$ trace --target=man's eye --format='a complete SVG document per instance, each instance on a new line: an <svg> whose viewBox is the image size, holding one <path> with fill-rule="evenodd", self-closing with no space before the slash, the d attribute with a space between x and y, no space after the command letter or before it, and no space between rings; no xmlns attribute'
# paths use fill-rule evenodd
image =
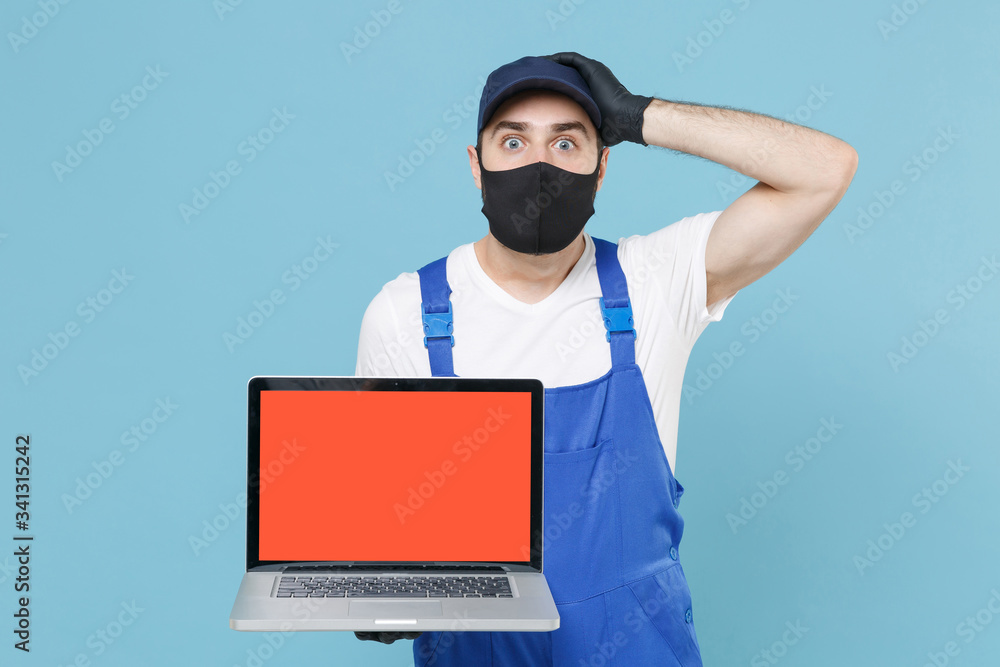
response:
<svg viewBox="0 0 1000 667"><path fill-rule="evenodd" d="M505 140L505 147L511 150L515 150L520 147L521 143L519 139L515 138L509 138Z"/></svg>
<svg viewBox="0 0 1000 667"><path fill-rule="evenodd" d="M564 139L557 142L557 146L562 150L568 150L572 148L574 144L570 141Z"/></svg>

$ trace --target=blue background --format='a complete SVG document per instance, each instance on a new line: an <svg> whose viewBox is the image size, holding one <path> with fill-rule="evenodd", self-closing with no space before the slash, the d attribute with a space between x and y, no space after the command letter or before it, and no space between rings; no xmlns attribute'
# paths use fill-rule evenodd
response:
<svg viewBox="0 0 1000 667"><path fill-rule="evenodd" d="M700 391L682 401L677 476L686 487L684 563L693 592L695 621L706 665L769 664L761 651L785 665L923 665L955 641L949 665L991 665L1000 660L1000 619L981 612L979 631L960 630L1000 589L1000 459L997 430L1000 280L982 263L1000 251L995 201L1000 8L994 3L719 1L695 3L515 2L489 4L400 0L393 15L382 0L347 3L245 1L224 11L214 2L134 3L17 1L3 3L0 262L3 323L0 339L2 541L0 580L4 664L68 665L81 654L94 665L249 665L349 664L410 665L410 642L383 647L340 633L289 634L270 652L262 635L229 631L227 621L244 562L244 512L226 518L244 487L246 380L258 374L353 374L361 314L382 284L486 233L467 159L482 82L493 68L525 55L575 50L606 63L633 93L747 109L812 126L849 142L861 157L854 183L836 210L789 260L742 292L695 346L684 383ZM626 143L613 148L591 233L608 238L649 232L685 216L723 208L752 185L719 164ZM13 649L14 439L31 434L31 654ZM224 338L277 288L285 299L238 344ZM785 455L816 435L824 418L843 425L801 468ZM159 400L178 406L131 452L121 434L151 418ZM231 160L240 170L194 216L181 213ZM53 168L99 127L104 118L114 126L70 172ZM338 247L298 285L286 273L312 255L320 238ZM78 504L65 500L117 450L120 464ZM252 160L240 144L267 127L277 109L286 124ZM132 603L142 610L110 645L96 638ZM905 338L922 343L904 364L891 364L887 353L902 354ZM931 336L913 335L942 308L947 319ZM768 312L781 289L797 297L785 313ZM898 539L889 531L905 511L914 519ZM132 277L117 295L105 289L122 270ZM724 364L726 350L738 340L746 352ZM100 312L77 308L89 298L105 300ZM978 290L959 309L954 289ZM950 461L969 469L943 483ZM792 645L786 624L808 629ZM873 215L866 229L858 227L859 207ZM76 337L59 337L69 321L79 326ZM122 94L136 106L122 118ZM928 487L936 502L914 499ZM787 484L767 485L781 471Z"/></svg>

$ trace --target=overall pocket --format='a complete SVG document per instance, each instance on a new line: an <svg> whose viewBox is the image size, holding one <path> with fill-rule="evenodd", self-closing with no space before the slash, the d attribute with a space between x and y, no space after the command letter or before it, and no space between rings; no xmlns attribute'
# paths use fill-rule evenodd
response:
<svg viewBox="0 0 1000 667"><path fill-rule="evenodd" d="M656 658L657 665L678 665L682 667L701 667L702 663L699 647L694 629L691 596L682 567L677 563L657 573L628 584L623 589L631 593L631 602L623 596L616 606L625 626L620 629L629 637L633 638L632 645L637 652L636 657L647 661Z"/></svg>
<svg viewBox="0 0 1000 667"><path fill-rule="evenodd" d="M570 452L545 454L543 570L556 603L577 601L621 585L621 522L618 490L614 467L614 443L608 438L589 448Z"/></svg>
<svg viewBox="0 0 1000 667"><path fill-rule="evenodd" d="M566 387L558 387L545 390L545 409L544 418L545 440L545 452L556 454L569 453L592 448L597 441L600 422L603 415L611 371L602 377L587 383Z"/></svg>

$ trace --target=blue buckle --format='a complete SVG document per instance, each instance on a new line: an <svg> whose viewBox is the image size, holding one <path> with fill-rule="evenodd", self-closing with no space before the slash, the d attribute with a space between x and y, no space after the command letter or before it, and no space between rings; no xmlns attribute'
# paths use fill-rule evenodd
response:
<svg viewBox="0 0 1000 667"><path fill-rule="evenodd" d="M428 313L424 304L421 305L422 312L423 328L425 334L424 341L425 348L428 347L428 338L449 338L452 346L454 345L452 308L450 300L448 302L448 311L439 313Z"/></svg>
<svg viewBox="0 0 1000 667"><path fill-rule="evenodd" d="M632 332L635 340L637 336L634 326L630 299L626 299L626 305L621 307L606 307L603 296L599 301L605 327L607 329L606 338L609 343L611 339L611 333L619 333Z"/></svg>

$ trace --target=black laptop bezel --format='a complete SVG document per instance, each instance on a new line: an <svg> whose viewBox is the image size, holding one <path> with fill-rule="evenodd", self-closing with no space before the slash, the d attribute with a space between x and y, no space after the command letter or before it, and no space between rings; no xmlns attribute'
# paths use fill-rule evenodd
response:
<svg viewBox="0 0 1000 667"><path fill-rule="evenodd" d="M471 568L515 572L541 572L543 535L542 515L544 456L543 434L544 416L544 387L538 379L426 378L408 378L336 376L314 377L286 376L255 376L248 381L247 480L247 534L246 571L284 571L290 567L315 569L358 570L368 571L381 568L396 571L412 570L430 572L438 569ZM259 552L260 392L269 390L288 391L489 391L531 393L531 442L530 557L529 561L393 562L315 562L260 560Z"/></svg>

